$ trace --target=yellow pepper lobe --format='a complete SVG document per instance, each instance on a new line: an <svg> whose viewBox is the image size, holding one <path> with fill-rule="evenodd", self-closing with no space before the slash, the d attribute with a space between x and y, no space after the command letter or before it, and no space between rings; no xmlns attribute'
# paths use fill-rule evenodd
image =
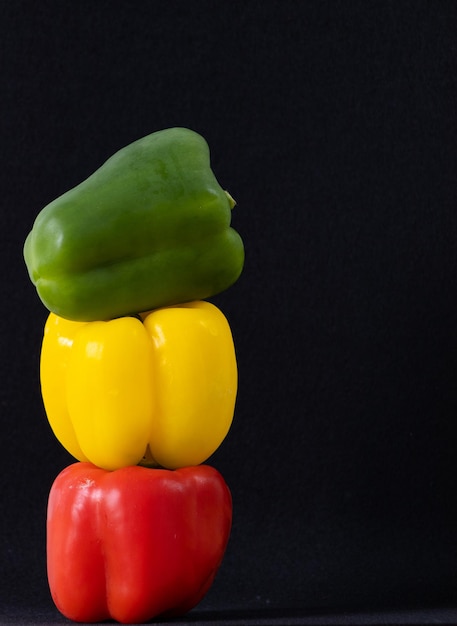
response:
<svg viewBox="0 0 457 626"><path fill-rule="evenodd" d="M50 425L56 437L68 452L80 461L89 461L81 449L68 409L66 390L66 377L74 339L78 332L86 323L70 321L51 313L46 321L40 361L40 373L42 396L45 409Z"/></svg>
<svg viewBox="0 0 457 626"><path fill-rule="evenodd" d="M85 455L96 465L108 469L137 464L143 455L147 444L154 407L151 343L141 321L131 316L106 322L95 322L85 325L80 331L73 347L68 369L67 384L67 395L68 407L78 440Z"/></svg>
<svg viewBox="0 0 457 626"><path fill-rule="evenodd" d="M237 388L237 366L231 330L225 317L217 307L205 301L198 301L153 311L145 317L144 324L154 344L154 358L155 386L159 390L149 445L154 459L161 465L168 468L199 464L206 460L219 446L227 434L233 419Z"/></svg>

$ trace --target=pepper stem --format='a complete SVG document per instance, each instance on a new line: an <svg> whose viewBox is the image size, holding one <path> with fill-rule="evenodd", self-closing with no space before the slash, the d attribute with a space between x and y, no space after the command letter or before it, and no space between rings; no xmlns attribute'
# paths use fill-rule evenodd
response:
<svg viewBox="0 0 457 626"><path fill-rule="evenodd" d="M230 207L231 211L236 205L237 204L235 200L230 194L227 190L224 190L225 193L229 202Z"/></svg>

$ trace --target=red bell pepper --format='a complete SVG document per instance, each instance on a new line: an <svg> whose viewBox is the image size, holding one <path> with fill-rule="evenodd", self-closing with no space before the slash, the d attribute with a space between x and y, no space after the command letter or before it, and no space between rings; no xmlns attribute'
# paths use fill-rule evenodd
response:
<svg viewBox="0 0 457 626"><path fill-rule="evenodd" d="M131 466L109 472L88 463L75 463L62 471L53 484L49 498L47 524L47 561L49 586L56 606L66 617L75 621L94 622L113 619L123 623L145 622L157 616L172 617L184 614L200 602L212 583L223 557L230 533L232 514L232 504L230 492L221 474L210 466L204 465L168 470Z"/></svg>

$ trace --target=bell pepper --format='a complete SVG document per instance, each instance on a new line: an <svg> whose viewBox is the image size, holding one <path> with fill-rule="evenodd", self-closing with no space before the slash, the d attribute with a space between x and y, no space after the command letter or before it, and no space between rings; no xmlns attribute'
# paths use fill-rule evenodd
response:
<svg viewBox="0 0 457 626"><path fill-rule="evenodd" d="M79 461L89 461L102 468L109 470L140 463L172 469L202 463L216 450L227 434L233 418L237 389L237 365L231 330L225 317L215 305L204 300L149 311L141 317L124 317L108 321L78 322L67 320L51 313L46 322L41 353L40 373L43 402L51 428L62 445Z"/></svg>
<svg viewBox="0 0 457 626"><path fill-rule="evenodd" d="M111 619L124 623L141 623L157 616L170 617L184 614L200 602L212 583L223 557L229 537L232 517L232 504L230 492L220 473L210 466L187 467L173 471L130 466L110 473L87 463L76 463L64 469L56 478L49 494L47 522L47 566L49 587L56 606L67 618L81 622L96 622Z"/></svg>
<svg viewBox="0 0 457 626"><path fill-rule="evenodd" d="M208 298L226 289L238 279L244 263L244 247L240 236L231 226L231 211L235 203L229 194L221 188L211 169L208 145L199 134L184 128L170 128L150 134L120 150L84 181L43 208L37 217L24 245L24 256L29 274L44 305L59 316L78 321L106 320L183 302Z"/></svg>

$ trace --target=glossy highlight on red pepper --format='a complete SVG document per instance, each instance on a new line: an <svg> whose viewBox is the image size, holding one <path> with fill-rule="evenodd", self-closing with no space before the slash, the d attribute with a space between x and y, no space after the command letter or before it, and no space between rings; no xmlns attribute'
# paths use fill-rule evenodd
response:
<svg viewBox="0 0 457 626"><path fill-rule="evenodd" d="M47 527L47 549L48 579L52 596L57 607L67 618L80 622L96 622L112 619L122 623L140 623L160 616L166 618L185 614L201 600L211 585L224 555L230 532L232 517L232 503L230 491L220 473L208 465L182 468L177 470L163 470L132 466L109 472L88 463L76 463L64 469L55 480L49 496Z"/></svg>

